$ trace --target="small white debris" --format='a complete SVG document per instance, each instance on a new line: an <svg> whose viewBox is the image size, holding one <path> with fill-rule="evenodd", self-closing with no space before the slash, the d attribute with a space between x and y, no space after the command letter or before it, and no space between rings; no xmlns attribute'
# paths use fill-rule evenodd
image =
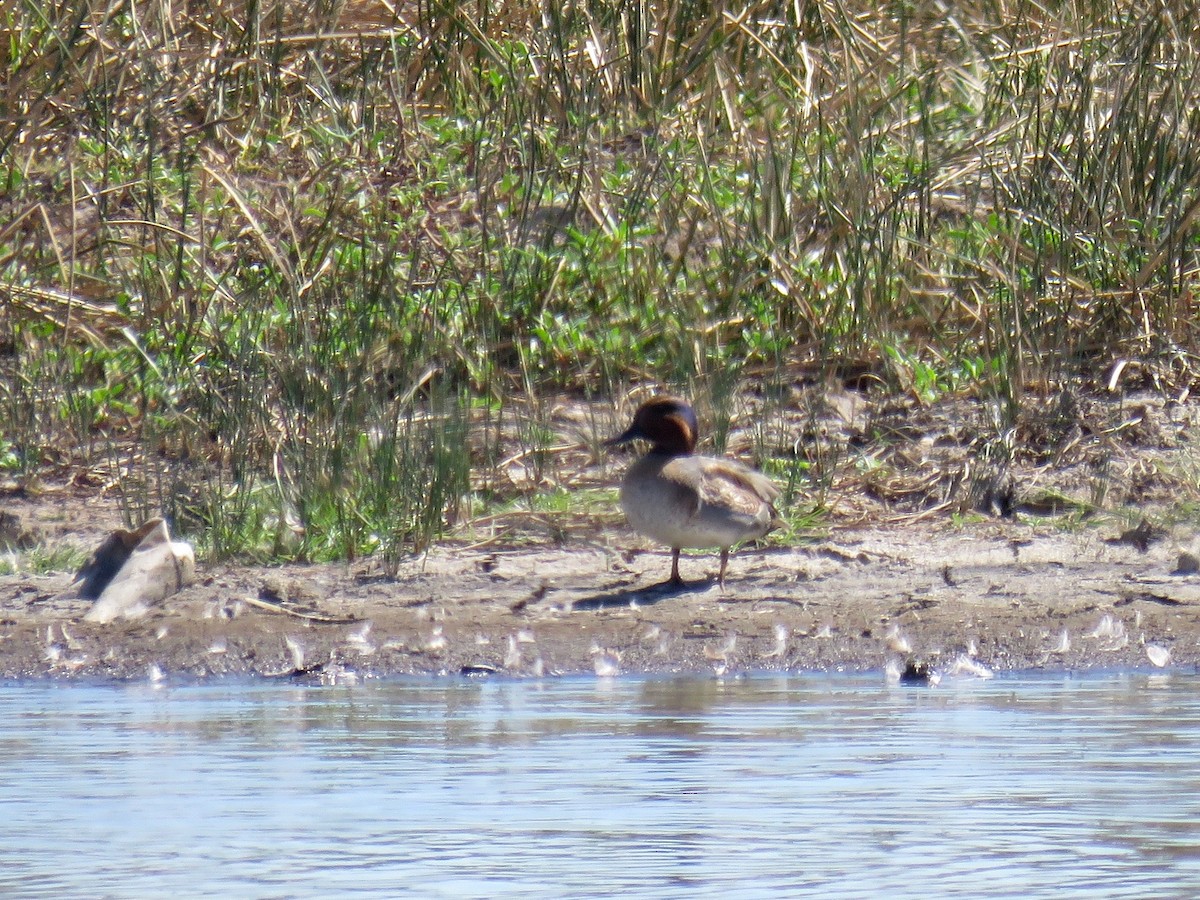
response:
<svg viewBox="0 0 1200 900"><path fill-rule="evenodd" d="M204 618L224 619L231 619L235 616L232 607L232 601L228 602L223 600L215 600L206 606L203 615Z"/></svg>
<svg viewBox="0 0 1200 900"><path fill-rule="evenodd" d="M306 654L305 649L299 641L290 636L285 636L284 642L292 657L293 667L296 671L300 671L304 669L305 658Z"/></svg>
<svg viewBox="0 0 1200 900"><path fill-rule="evenodd" d="M621 658L619 653L612 649L593 646L592 650L594 669L597 676L604 678L615 677L619 672Z"/></svg>
<svg viewBox="0 0 1200 900"><path fill-rule="evenodd" d="M887 684L899 684L904 667L903 663L897 659L891 659L886 663L884 672L885 676L885 680Z"/></svg>
<svg viewBox="0 0 1200 900"><path fill-rule="evenodd" d="M226 653L228 648L226 639L222 638L218 638L211 643L207 653L214 654L221 654Z"/></svg>
<svg viewBox="0 0 1200 900"><path fill-rule="evenodd" d="M1102 616L1093 630L1088 636L1095 639L1104 639L1112 636L1114 627L1114 620L1111 615L1106 614Z"/></svg>
<svg viewBox="0 0 1200 900"><path fill-rule="evenodd" d="M367 620L358 628L346 634L346 641L354 651L363 656L373 655L377 648L368 638L372 625L371 621Z"/></svg>
<svg viewBox="0 0 1200 900"><path fill-rule="evenodd" d="M245 601L239 600L232 600L228 602L221 600L215 600L204 607L204 612L199 615L206 619L233 619L238 618L246 607Z"/></svg>
<svg viewBox="0 0 1200 900"><path fill-rule="evenodd" d="M521 663L521 651L516 637L511 634L508 638L508 648L503 663L504 668L511 670L517 670Z"/></svg>
<svg viewBox="0 0 1200 900"><path fill-rule="evenodd" d="M655 655L666 655L669 649L670 635L659 626L655 624L650 624L640 640L644 643L654 643L655 647L654 651Z"/></svg>
<svg viewBox="0 0 1200 900"><path fill-rule="evenodd" d="M246 606L243 600L238 599L227 603L223 601L213 601L205 607L202 617L206 619L217 618L231 620L239 616Z"/></svg>
<svg viewBox="0 0 1200 900"><path fill-rule="evenodd" d="M531 668L531 674L536 678L542 678L545 674L545 668L543 660L539 655L534 661Z"/></svg>
<svg viewBox="0 0 1200 900"><path fill-rule="evenodd" d="M1123 622L1108 614L1104 614L1089 636L1101 642L1100 650L1113 651L1124 648L1128 643L1128 636Z"/></svg>
<svg viewBox="0 0 1200 900"><path fill-rule="evenodd" d="M1171 659L1171 653L1169 649L1157 644L1146 644L1145 648L1147 656L1151 663L1157 667L1162 668L1168 665Z"/></svg>
<svg viewBox="0 0 1200 900"><path fill-rule="evenodd" d="M707 659L720 662L728 665L729 656L735 651L738 636L736 632L732 632L727 635L725 640L721 646L715 649L710 648L706 645L704 648L704 654Z"/></svg>
<svg viewBox="0 0 1200 900"><path fill-rule="evenodd" d="M775 641L774 648L769 652L763 655L764 659L780 658L786 655L787 649L787 645L790 633L787 627L781 624L776 624L774 629Z"/></svg>
<svg viewBox="0 0 1200 900"><path fill-rule="evenodd" d="M1059 636L1059 640L1050 652L1056 654L1064 654L1070 652L1071 644L1068 631L1065 627Z"/></svg>
<svg viewBox="0 0 1200 900"><path fill-rule="evenodd" d="M155 685L160 684L166 679L166 675L158 665L152 663L148 668L147 673L150 683Z"/></svg>
<svg viewBox="0 0 1200 900"><path fill-rule="evenodd" d="M817 629L813 636L814 638L823 639L828 639L832 637L832 629L830 625L824 624Z"/></svg>
<svg viewBox="0 0 1200 900"><path fill-rule="evenodd" d="M331 662L331 664L325 667L320 674L320 682L324 685L354 685L359 683L359 677L357 672L343 665Z"/></svg>
<svg viewBox="0 0 1200 900"><path fill-rule="evenodd" d="M475 642L477 646L485 646L490 644L490 638L485 635L481 633L477 633Z"/></svg>
<svg viewBox="0 0 1200 900"><path fill-rule="evenodd" d="M167 637L169 633L169 629L165 625L161 625L156 631L156 640L162 640Z"/></svg>
<svg viewBox="0 0 1200 900"><path fill-rule="evenodd" d="M909 654L912 650L911 643L905 634L903 633L898 624L893 623L886 633L885 638L888 647L894 652L902 654Z"/></svg>
<svg viewBox="0 0 1200 900"><path fill-rule="evenodd" d="M978 655L978 650L976 642L972 638L968 643L966 652L969 657L974 657Z"/></svg>
<svg viewBox="0 0 1200 900"><path fill-rule="evenodd" d="M949 677L973 677L983 679L989 679L994 677L994 673L982 664L964 654L960 654L944 668L943 674Z"/></svg>
<svg viewBox="0 0 1200 900"><path fill-rule="evenodd" d="M536 643L536 638L533 633L533 632L527 629L521 629L516 635L516 641L521 644L532 644Z"/></svg>
<svg viewBox="0 0 1200 900"><path fill-rule="evenodd" d="M424 643L424 649L435 652L444 649L447 645L447 641L443 634L442 626L438 625L433 628L430 638Z"/></svg>

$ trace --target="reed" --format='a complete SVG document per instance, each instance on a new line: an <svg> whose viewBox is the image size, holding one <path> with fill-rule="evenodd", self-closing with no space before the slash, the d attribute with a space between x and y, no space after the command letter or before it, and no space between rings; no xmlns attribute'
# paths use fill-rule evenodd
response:
<svg viewBox="0 0 1200 900"><path fill-rule="evenodd" d="M209 553L326 558L381 552L388 565L456 523L469 495L501 506L523 492L496 472L503 421L542 480L553 467L543 400L563 390L607 400L648 379L691 392L711 412L720 444L747 388L779 407L800 370L829 379L850 365L870 370L879 385L928 397L970 391L996 409L989 452L1003 456L1029 399L1101 381L1118 361L1137 361L1155 384L1182 387L1194 380L1200 115L1195 111L1200 63L1191 15L1168 5L996 2L939 6L823 0L731 6L690 0L495 5L434 0L283 3L86 0L56 6L17 0L0 13L0 467L29 474L61 455L103 468L132 517L157 508L209 542ZM792 491L831 485L825 450L807 455L784 435L762 435L756 452L775 455Z"/></svg>

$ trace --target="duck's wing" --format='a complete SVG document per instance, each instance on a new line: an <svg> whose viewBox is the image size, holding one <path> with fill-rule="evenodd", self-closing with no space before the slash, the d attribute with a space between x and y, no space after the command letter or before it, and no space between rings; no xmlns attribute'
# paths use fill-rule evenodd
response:
<svg viewBox="0 0 1200 900"><path fill-rule="evenodd" d="M763 503L770 504L780 496L780 490L768 477L737 461L700 457L704 475L701 485L708 486L720 496L725 496L731 492L754 498Z"/></svg>
<svg viewBox="0 0 1200 900"><path fill-rule="evenodd" d="M765 476L735 461L702 457L690 457L687 461L695 498L695 515L706 514L704 510L721 510L723 514L742 518L747 522L762 525L775 520L776 512L771 502L780 495L778 488Z"/></svg>
<svg viewBox="0 0 1200 900"><path fill-rule="evenodd" d="M727 546L764 535L779 523L771 502L780 492L768 478L735 462L707 457L686 456L671 459L662 466L654 480L653 496L648 502L653 511L643 518L673 523L671 536L662 538L675 546L688 547Z"/></svg>

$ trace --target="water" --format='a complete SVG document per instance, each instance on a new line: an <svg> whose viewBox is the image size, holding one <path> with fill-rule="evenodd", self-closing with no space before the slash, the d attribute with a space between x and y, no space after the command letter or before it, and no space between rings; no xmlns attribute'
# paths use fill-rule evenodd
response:
<svg viewBox="0 0 1200 900"><path fill-rule="evenodd" d="M880 677L807 676L712 680L397 681L336 688L254 683L154 687L64 686L48 683L0 686L0 895L63 897L600 896L735 897L784 896L1183 896L1200 894L1200 684L1194 677L1130 675L1075 678L1060 675L957 682L932 689L883 685Z"/></svg>

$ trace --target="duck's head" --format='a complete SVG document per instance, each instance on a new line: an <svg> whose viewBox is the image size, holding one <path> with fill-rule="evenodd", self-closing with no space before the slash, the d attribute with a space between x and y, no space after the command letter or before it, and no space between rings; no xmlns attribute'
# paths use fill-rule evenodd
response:
<svg viewBox="0 0 1200 900"><path fill-rule="evenodd" d="M651 399L639 407L629 428L621 434L607 441L608 445L619 445L638 439L649 441L652 445L652 452L667 453L675 455L690 454L695 450L698 427L696 416L691 406L682 399L666 396L659 396Z"/></svg>

